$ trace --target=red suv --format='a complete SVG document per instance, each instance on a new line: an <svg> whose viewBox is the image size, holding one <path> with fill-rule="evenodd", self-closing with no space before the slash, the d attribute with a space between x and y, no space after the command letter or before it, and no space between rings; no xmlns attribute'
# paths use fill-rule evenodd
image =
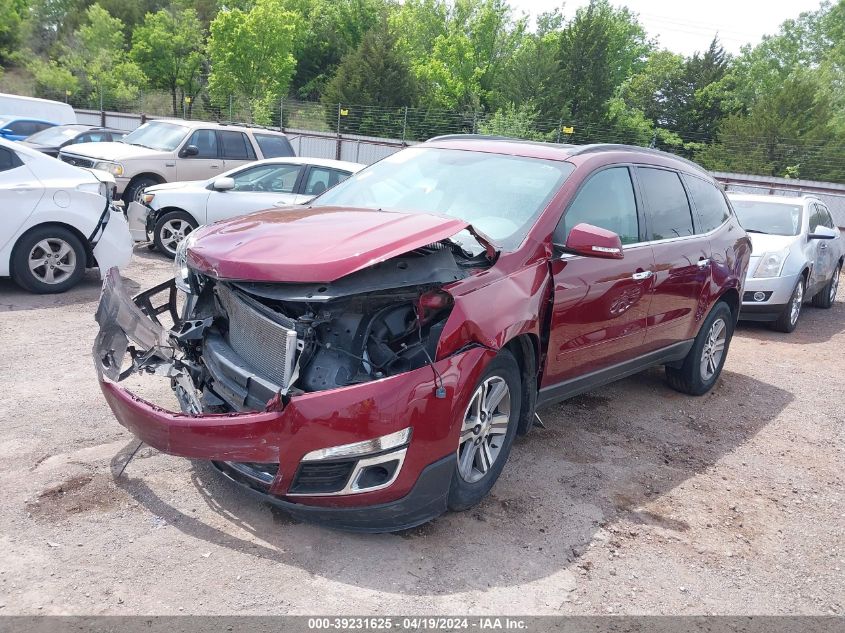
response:
<svg viewBox="0 0 845 633"><path fill-rule="evenodd" d="M516 434L529 431L538 408L656 365L665 365L669 386L694 396L707 392L719 378L737 318L751 245L718 184L694 163L657 151L617 145L563 146L475 136L436 138L388 157L320 196L308 206L261 212L200 228L183 242L175 261L177 278L130 299L115 269L108 274L96 318L101 327L93 351L103 393L118 421L149 445L171 454L212 461L221 472L299 517L353 530L380 531L409 528L446 511L469 508L488 493L503 469ZM155 373L169 378L182 412L174 412L136 397L116 384L132 372ZM168 311L176 324L169 330L158 319ZM177 288L187 295L181 314L177 314Z"/></svg>

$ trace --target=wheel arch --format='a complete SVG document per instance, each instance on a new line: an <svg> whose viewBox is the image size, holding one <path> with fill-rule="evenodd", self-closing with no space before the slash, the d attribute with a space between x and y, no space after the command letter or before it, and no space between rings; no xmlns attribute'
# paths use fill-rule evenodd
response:
<svg viewBox="0 0 845 633"><path fill-rule="evenodd" d="M15 243L10 252L9 265L9 273L11 277L15 274L14 263L20 245L24 238L37 229L48 227L58 227L67 230L80 240L86 253L86 269L90 268L96 265L91 246L88 240L87 236L83 235L80 230L72 225L58 221L47 221L31 226L16 239Z"/></svg>
<svg viewBox="0 0 845 633"><path fill-rule="evenodd" d="M718 298L717 302L723 302L727 304L731 311L735 325L738 322L741 305L741 300L739 292L736 288L728 288Z"/></svg>
<svg viewBox="0 0 845 633"><path fill-rule="evenodd" d="M523 396L521 404L517 431L518 435L523 435L529 431L534 421L538 390L540 347L539 339L534 333L523 333L509 340L503 347L513 355L520 369Z"/></svg>
<svg viewBox="0 0 845 633"><path fill-rule="evenodd" d="M123 191L123 195L125 196L126 192L141 179L148 178L156 181L156 184L163 184L167 182L165 177L155 172L145 171L132 176Z"/></svg>

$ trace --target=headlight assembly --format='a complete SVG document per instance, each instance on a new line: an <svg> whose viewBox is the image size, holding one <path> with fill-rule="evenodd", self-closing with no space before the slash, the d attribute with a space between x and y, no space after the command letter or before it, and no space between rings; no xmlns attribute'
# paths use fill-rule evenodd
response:
<svg viewBox="0 0 845 633"><path fill-rule="evenodd" d="M177 288L189 294L192 292L190 281L190 277L191 273L187 263L187 250L195 241L193 232L185 237L178 245L176 251L174 259L174 268L175 284Z"/></svg>
<svg viewBox="0 0 845 633"><path fill-rule="evenodd" d="M756 268L753 276L756 278L772 278L780 276L789 252L788 248L777 252L767 252L762 255Z"/></svg>
<svg viewBox="0 0 845 633"><path fill-rule="evenodd" d="M101 161L94 164L94 169L105 171L115 176L122 176L124 173L124 168L122 164L109 161Z"/></svg>

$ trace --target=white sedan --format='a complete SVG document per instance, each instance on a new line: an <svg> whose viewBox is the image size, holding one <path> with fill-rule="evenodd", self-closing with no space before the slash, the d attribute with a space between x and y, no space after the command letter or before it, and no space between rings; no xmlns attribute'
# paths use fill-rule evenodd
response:
<svg viewBox="0 0 845 633"><path fill-rule="evenodd" d="M103 172L95 172L75 167L14 142L0 140L0 206L3 210L3 220L0 224L0 276L10 276L21 288L38 293L57 293L66 291L80 281L87 267L100 267L101 278L112 267L123 268L131 259L133 244L123 212L113 206L109 193L114 187L114 177Z"/></svg>
<svg viewBox="0 0 845 633"><path fill-rule="evenodd" d="M152 186L145 189L140 202L130 203L127 213L131 233L135 241L149 241L151 236L155 247L172 258L181 240L198 226L270 208L304 203L364 168L362 164L325 159L288 157L269 159L253 162L207 180L170 183Z"/></svg>

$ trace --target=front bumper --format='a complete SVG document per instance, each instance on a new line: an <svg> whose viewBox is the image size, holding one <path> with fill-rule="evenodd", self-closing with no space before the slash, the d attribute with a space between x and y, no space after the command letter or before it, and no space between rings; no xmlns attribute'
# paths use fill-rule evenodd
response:
<svg viewBox="0 0 845 633"><path fill-rule="evenodd" d="M137 345L133 358L157 358L148 370L179 382L179 353L168 331L150 319L124 290L117 271L109 271L96 317L101 328L94 345L94 359L103 393L118 422L150 446L173 455L224 462L278 463L278 471L260 492L298 516L323 521L338 519L338 526L376 531L402 529L428 520L443 511L453 468L446 477L437 464L455 457L462 414L481 373L495 353L484 348L472 348L434 363L446 392L444 399L435 397L436 377L430 366L382 379L326 391L304 393L288 398L282 407L269 405L262 411L192 415L170 411L139 398L115 383L124 377L123 360L128 348ZM413 430L398 477L386 488L352 494L325 496L294 494L290 490L304 456L315 450L384 436L409 427Z"/></svg>
<svg viewBox="0 0 845 633"><path fill-rule="evenodd" d="M148 233L148 217L152 209L136 201L129 202L126 212L126 216L129 227L129 231L134 242L145 242L149 240Z"/></svg>
<svg viewBox="0 0 845 633"><path fill-rule="evenodd" d="M750 276L746 277L744 288L742 305L740 315L740 320L771 321L776 320L790 301L800 273L773 278L755 278ZM753 300L754 293L762 292L766 298L762 301Z"/></svg>

